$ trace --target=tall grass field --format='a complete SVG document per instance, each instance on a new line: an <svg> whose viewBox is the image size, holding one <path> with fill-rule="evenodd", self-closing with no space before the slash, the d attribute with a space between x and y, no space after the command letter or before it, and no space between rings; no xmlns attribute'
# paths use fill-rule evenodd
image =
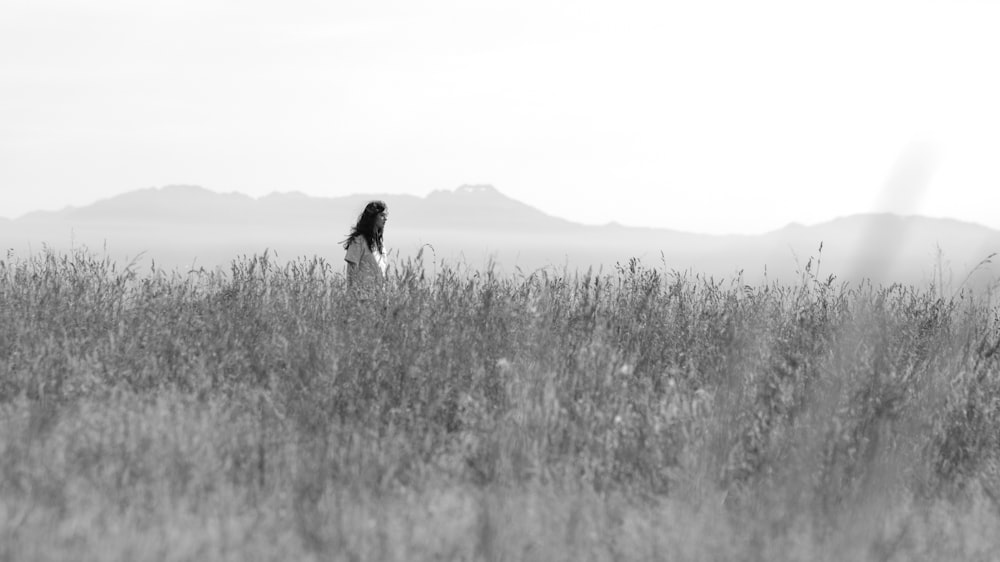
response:
<svg viewBox="0 0 1000 562"><path fill-rule="evenodd" d="M0 261L0 561L429 560L907 561L1000 560L1000 311L992 294L951 287L842 283L805 268L798 283L747 284L625 262L613 271L570 273L550 269L509 275L444 264L405 263L394 269L385 291L358 298L346 286L339 264L304 258L280 264L267 255L239 257L226 272L137 271L84 250Z"/></svg>

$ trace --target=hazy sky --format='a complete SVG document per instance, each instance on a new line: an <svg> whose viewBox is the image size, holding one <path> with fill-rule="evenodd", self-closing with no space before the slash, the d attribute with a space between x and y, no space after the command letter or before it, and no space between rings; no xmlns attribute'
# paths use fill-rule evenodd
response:
<svg viewBox="0 0 1000 562"><path fill-rule="evenodd" d="M882 210L959 218L1000 228L1000 2L961 0L919 1L644 1L296 0L270 1L4 0L0 9L0 216L13 218L31 210L80 205L135 189L181 183L260 196L277 190L331 196L368 192L425 194L467 183L490 183L506 194L555 215L586 223L609 222L707 232L763 232L795 221L809 224L852 213Z"/></svg>

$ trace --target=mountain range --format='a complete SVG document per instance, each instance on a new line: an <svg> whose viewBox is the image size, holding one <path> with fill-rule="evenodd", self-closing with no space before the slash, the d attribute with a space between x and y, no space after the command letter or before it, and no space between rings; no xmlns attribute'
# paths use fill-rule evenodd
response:
<svg viewBox="0 0 1000 562"><path fill-rule="evenodd" d="M507 196L490 185L466 185L453 190L435 191L425 197L384 194L363 194L334 198L311 197L301 193L275 193L258 199L236 193L221 194L200 187L179 185L137 190L81 207L52 212L36 212L11 220L0 220L0 246L16 255L29 255L47 248L60 251L83 246L123 261L150 262L163 269L224 268L236 257L271 251L281 260L318 256L340 265L343 252L340 244L367 200L384 199L391 210L385 238L395 260L407 260L423 249L425 263L461 264L473 268L495 267L504 271L528 273L544 267L559 273L590 269L608 271L635 258L649 267L729 279L789 281L799 279L808 266L813 275L848 280L867 278L880 283L933 283L956 288L964 283L991 284L995 273L987 258L1000 250L1000 231L956 220L886 214L853 215L814 225L793 224L761 235L703 235L667 229L583 225L552 216Z"/></svg>

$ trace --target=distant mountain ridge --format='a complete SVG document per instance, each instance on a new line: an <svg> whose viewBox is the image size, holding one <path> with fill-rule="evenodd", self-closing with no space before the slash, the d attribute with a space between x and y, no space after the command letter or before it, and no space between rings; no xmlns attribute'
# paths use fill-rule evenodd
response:
<svg viewBox="0 0 1000 562"><path fill-rule="evenodd" d="M555 217L505 195L491 185L465 185L453 190L437 190L425 197L385 194L358 194L334 198L314 197L299 193L274 193L257 199L237 193L220 194L197 186L177 185L133 191L88 205L54 212L34 212L14 220L0 221L0 241L21 254L36 251L44 245L56 249L85 245L131 256L144 255L167 267L224 266L236 256L272 250L289 259L302 255L318 255L338 264L342 257L339 245L367 201L383 198L391 210L385 238L399 260L428 247L436 259L465 261L472 266L498 266L508 270L608 268L636 257L653 266L722 277L740 275L773 279L794 279L812 256L822 263L823 272L846 278L864 276L883 281L921 281L942 276L931 274L944 261L960 276L1000 248L1000 232L979 225L955 220L885 214L852 215L813 225L792 224L761 235L704 235L657 228L637 228L613 224L601 226L584 225ZM992 278L992 266L981 268L981 275Z"/></svg>
<svg viewBox="0 0 1000 562"><path fill-rule="evenodd" d="M574 223L548 215L530 206L503 195L491 185L464 185L453 191L437 190L424 198L408 195L377 194L348 196L332 198L307 196L301 193L273 193L257 199L238 193L216 193L198 186L172 185L160 188L150 188L129 192L79 208L69 208L61 211L32 213L22 220L40 221L53 220L126 224L150 222L186 224L299 225L306 221L328 221L343 218L346 209L362 209L366 202L373 199L383 199L390 203L390 214L393 224L411 228L453 228L500 229L519 228L546 230L571 227Z"/></svg>

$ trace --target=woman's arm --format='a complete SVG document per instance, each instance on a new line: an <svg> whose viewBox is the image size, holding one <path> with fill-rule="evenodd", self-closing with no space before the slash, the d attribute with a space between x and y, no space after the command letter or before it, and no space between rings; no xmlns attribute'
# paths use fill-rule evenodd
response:
<svg viewBox="0 0 1000 562"><path fill-rule="evenodd" d="M349 285L353 285L356 279L359 269L358 264L347 262L347 277Z"/></svg>
<svg viewBox="0 0 1000 562"><path fill-rule="evenodd" d="M349 284L353 284L359 272L362 255L361 243L359 243L358 239L355 239L350 242L345 255L345 262L347 262L347 276Z"/></svg>

